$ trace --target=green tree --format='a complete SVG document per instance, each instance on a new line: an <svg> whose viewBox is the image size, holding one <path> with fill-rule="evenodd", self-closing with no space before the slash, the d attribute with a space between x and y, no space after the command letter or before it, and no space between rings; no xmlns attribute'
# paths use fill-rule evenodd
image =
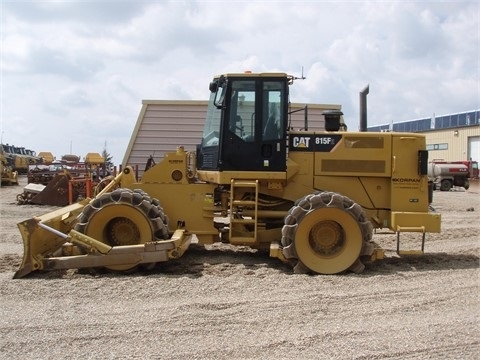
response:
<svg viewBox="0 0 480 360"><path fill-rule="evenodd" d="M106 142L104 148L102 152L102 156L105 160L105 162L106 170L110 171L113 167L113 158L107 149Z"/></svg>

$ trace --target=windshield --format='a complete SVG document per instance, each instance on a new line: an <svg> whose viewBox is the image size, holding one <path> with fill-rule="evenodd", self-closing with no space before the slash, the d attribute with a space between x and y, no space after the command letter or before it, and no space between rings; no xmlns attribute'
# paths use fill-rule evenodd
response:
<svg viewBox="0 0 480 360"><path fill-rule="evenodd" d="M222 109L217 108L214 103L217 93L217 92L211 92L210 98L204 128L202 143L203 146L217 146L219 143L219 139L221 120L221 115ZM218 89L218 93L219 92L224 92L226 88L222 87Z"/></svg>

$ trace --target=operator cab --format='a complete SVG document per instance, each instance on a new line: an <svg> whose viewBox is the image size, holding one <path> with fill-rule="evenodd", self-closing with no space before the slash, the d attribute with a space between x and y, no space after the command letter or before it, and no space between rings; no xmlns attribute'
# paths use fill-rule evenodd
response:
<svg viewBox="0 0 480 360"><path fill-rule="evenodd" d="M209 172L253 171L258 172L286 172L286 143L288 100L288 86L292 78L282 73L254 74L246 73L244 74L230 74L217 77L209 84L211 93L202 141L197 150L197 169L204 173Z"/></svg>

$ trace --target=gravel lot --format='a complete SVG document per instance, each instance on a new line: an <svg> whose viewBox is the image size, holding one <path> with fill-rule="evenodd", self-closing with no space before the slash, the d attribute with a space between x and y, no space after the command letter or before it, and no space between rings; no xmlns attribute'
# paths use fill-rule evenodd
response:
<svg viewBox="0 0 480 360"><path fill-rule="evenodd" d="M263 253L224 245L191 248L180 260L159 266L150 273L121 274L80 272L73 270L33 274L25 279L11 280L20 263L23 249L16 224L26 218L48 212L52 207L16 205L14 196L22 192L26 179L22 177L20 186L0 187L0 303L0 359L9 359L333 359L478 359L480 351L479 234L480 189L477 182L467 191L435 192L433 206L442 216L442 234L428 234L424 255L399 258L396 254L396 235L378 232L373 239L387 250L387 258L368 266L364 273L327 276L297 275L287 266ZM402 236L402 248L420 249L421 235Z"/></svg>

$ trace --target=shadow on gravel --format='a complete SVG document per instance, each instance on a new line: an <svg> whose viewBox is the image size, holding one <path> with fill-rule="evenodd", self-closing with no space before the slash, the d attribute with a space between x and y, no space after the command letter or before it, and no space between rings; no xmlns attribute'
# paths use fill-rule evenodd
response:
<svg viewBox="0 0 480 360"><path fill-rule="evenodd" d="M264 275L264 272L292 274L293 270L291 266L283 263L277 259L270 257L268 251L253 250L248 247L236 247L227 245L217 248L206 248L202 246L193 246L179 259L157 264L157 266L149 274L176 276L200 277L204 275L214 275L227 276L235 274L254 275Z"/></svg>
<svg viewBox="0 0 480 360"><path fill-rule="evenodd" d="M479 256L471 254L459 254L437 253L427 253L420 255L409 255L390 257L378 261L368 265L363 275L369 275L373 273L389 273L415 271L428 271L443 270L466 269L479 268Z"/></svg>
<svg viewBox="0 0 480 360"><path fill-rule="evenodd" d="M78 277L84 276L91 277L148 276L185 277L196 278L206 275L214 275L224 277L235 275L240 275L261 277L277 274L294 274L291 266L269 256L268 251L261 251L253 250L247 247L234 247L227 246L208 249L202 246L192 246L180 259L159 263L152 269L145 269L140 266L132 271L126 272L114 272L104 269L81 269L59 270L43 272L36 272L29 274L27 278L56 279ZM393 274L401 272L435 271L440 270L469 269L479 268L479 259L478 255L466 254L426 253L422 255L416 255L388 257L368 265L363 273L355 276L372 276L380 274ZM20 265L21 257L13 254L0 256L1 272L16 271Z"/></svg>

